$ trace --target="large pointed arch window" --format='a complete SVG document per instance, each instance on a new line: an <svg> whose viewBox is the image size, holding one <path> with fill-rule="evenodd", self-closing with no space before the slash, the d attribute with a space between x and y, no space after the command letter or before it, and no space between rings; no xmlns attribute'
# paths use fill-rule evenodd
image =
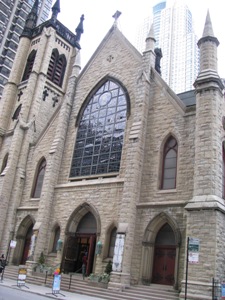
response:
<svg viewBox="0 0 225 300"><path fill-rule="evenodd" d="M42 159L38 167L37 172L34 183L34 185L32 193L32 198L40 198L43 184L45 172L46 166L46 160L44 159Z"/></svg>
<svg viewBox="0 0 225 300"><path fill-rule="evenodd" d="M72 162L70 176L73 177L118 172L120 168L120 163L124 137L124 132L126 123L127 109L127 101L126 94L127 94L120 84L112 80L107 80L88 100L86 106L84 107L79 120L77 136Z"/></svg>
<svg viewBox="0 0 225 300"><path fill-rule="evenodd" d="M47 78L59 86L62 86L66 65L66 58L64 54L59 55L59 53L57 49L53 49L51 57L48 68L47 74Z"/></svg>
<svg viewBox="0 0 225 300"><path fill-rule="evenodd" d="M25 70L23 76L22 81L24 81L28 79L32 71L36 55L37 50L36 52L36 50L32 50L32 51L29 56L27 60L27 62Z"/></svg>
<svg viewBox="0 0 225 300"><path fill-rule="evenodd" d="M174 189L176 188L176 184L177 164L177 155L178 147L176 139L172 136L170 136L167 140L164 146L163 157L162 182L161 180L161 189Z"/></svg>

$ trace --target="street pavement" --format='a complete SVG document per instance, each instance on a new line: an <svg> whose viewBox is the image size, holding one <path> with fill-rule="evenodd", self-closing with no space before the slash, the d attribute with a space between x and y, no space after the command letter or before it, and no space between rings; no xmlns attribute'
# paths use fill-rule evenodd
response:
<svg viewBox="0 0 225 300"><path fill-rule="evenodd" d="M17 285L17 281L12 279L4 278L3 281L0 281L0 297L1 295L1 285L15 289L19 289L24 291L28 293L35 293L33 294L44 296L48 298L62 300L105 300L102 298L92 297L84 295L77 293L73 293L65 291L60 291L60 293L58 294L53 294L51 288L44 286L37 285L31 284L29 283L24 286L18 287Z"/></svg>

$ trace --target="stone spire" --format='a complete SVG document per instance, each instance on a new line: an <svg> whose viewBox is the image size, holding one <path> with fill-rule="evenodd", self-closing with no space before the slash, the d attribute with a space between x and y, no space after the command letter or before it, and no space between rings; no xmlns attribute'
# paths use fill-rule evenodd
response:
<svg viewBox="0 0 225 300"><path fill-rule="evenodd" d="M52 17L51 18L55 20L57 19L58 14L60 11L60 0L56 0L56 1L52 8Z"/></svg>
<svg viewBox="0 0 225 300"><path fill-rule="evenodd" d="M39 1L37 0L35 0L34 4L31 10L26 19L26 20L23 32L22 31L21 37L24 36L28 37L30 38L32 34L32 29L36 27L37 23L38 15L38 9Z"/></svg>
<svg viewBox="0 0 225 300"><path fill-rule="evenodd" d="M198 41L198 46L200 50L200 73L204 70L213 70L217 72L217 48L219 44L218 40L214 35L211 21L209 12L208 10L207 14L202 38Z"/></svg>
<svg viewBox="0 0 225 300"><path fill-rule="evenodd" d="M205 24L202 37L206 37L209 36L214 37L214 33L213 30L210 16L209 11L208 9L206 18L205 23Z"/></svg>
<svg viewBox="0 0 225 300"><path fill-rule="evenodd" d="M154 51L155 43L156 41L154 35L154 29L153 22L152 24L149 31L148 36L147 36L145 41L146 45L145 47L145 51L149 51L150 50Z"/></svg>

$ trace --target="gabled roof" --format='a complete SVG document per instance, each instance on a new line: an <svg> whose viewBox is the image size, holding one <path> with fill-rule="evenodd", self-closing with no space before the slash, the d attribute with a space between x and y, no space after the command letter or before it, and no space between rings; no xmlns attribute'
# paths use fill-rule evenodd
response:
<svg viewBox="0 0 225 300"><path fill-rule="evenodd" d="M130 42L123 34L118 28L117 26L113 25L107 33L89 60L85 66L82 70L79 77L82 77L83 75L89 67L89 66L101 50L112 37L116 35L117 37L124 46L132 52L135 57L140 60L140 64L142 60L142 56L141 54Z"/></svg>

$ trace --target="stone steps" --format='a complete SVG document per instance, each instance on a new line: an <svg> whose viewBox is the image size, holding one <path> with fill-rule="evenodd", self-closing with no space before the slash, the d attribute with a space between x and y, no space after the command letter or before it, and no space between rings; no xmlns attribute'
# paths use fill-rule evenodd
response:
<svg viewBox="0 0 225 300"><path fill-rule="evenodd" d="M126 289L122 292L114 291L101 287L92 285L86 277L83 281L81 274L76 274L71 276L63 273L61 283L61 290L72 292L85 295L98 297L107 300L165 300L179 300L178 292L173 290L171 286L164 286L155 284L151 284L150 286L137 285ZM53 277L51 276L45 276L45 274L38 273L33 276L27 276L26 280L26 284L44 285L50 288L52 287ZM4 277L6 278L15 279L15 284L18 277L18 267L14 266L7 266L4 272Z"/></svg>

